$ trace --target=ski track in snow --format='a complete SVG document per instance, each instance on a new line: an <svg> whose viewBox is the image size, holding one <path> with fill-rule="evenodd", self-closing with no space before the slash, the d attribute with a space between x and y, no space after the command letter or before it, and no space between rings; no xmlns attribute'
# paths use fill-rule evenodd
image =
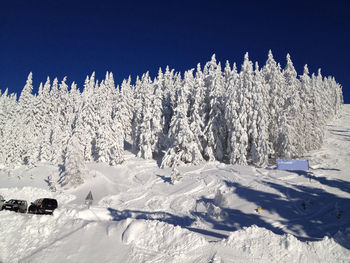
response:
<svg viewBox="0 0 350 263"><path fill-rule="evenodd" d="M288 172L249 166L227 165L216 162L206 163L202 165L178 167L183 178L174 184L170 184L171 169L159 169L156 160L142 160L127 152L124 164L114 167L92 163L88 165L90 171L83 185L75 189L64 190L58 187L57 192L51 192L46 181L48 175L57 173L57 168L45 164L32 169L18 168L10 176L4 171L0 171L0 194L7 199L13 198L24 199L29 203L39 198L46 197L56 198L60 204L53 216L22 214L5 211L0 211L0 262L155 262L191 263L195 262L350 262L350 105L345 105L343 116L326 127L324 146L319 150L308 153L305 158L309 160L311 169L307 172ZM94 201L90 209L85 208L84 199L91 189ZM219 189L225 199L218 204L215 198Z"/></svg>

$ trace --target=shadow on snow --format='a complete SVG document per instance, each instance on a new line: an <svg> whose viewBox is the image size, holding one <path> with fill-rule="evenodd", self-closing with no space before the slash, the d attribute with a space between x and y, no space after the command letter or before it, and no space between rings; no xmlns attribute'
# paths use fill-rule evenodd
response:
<svg viewBox="0 0 350 263"><path fill-rule="evenodd" d="M280 228L273 226L269 223L264 221L259 214L244 214L240 211L223 208L230 216L223 222L213 222L214 228L229 227L235 231L235 223L239 226L246 226L254 224L258 226L266 228L277 234L290 233L302 241L310 241L322 239L326 236L332 236L350 226L350 216L348 211L350 210L350 199L340 197L336 195L329 193L322 189L295 185L288 187L274 183L265 181L264 184L278 191L278 193L265 192L248 187L235 182L225 181L227 186L231 188L239 197L257 205L265 211L278 214L280 218L278 222L282 227ZM345 248L350 249L350 245L349 240L336 241Z"/></svg>
<svg viewBox="0 0 350 263"><path fill-rule="evenodd" d="M115 209L109 208L108 209L113 218L113 221L118 221L123 220L129 218L140 219L151 220L155 220L178 226L178 225L184 227L190 226L194 221L194 219L187 216L182 217L174 215L170 213L160 211L154 212L143 211L137 210L126 210L120 211Z"/></svg>
<svg viewBox="0 0 350 263"><path fill-rule="evenodd" d="M164 176L162 175L157 175L159 174L155 175L160 178L165 182L163 183L167 183L171 184L171 177Z"/></svg>
<svg viewBox="0 0 350 263"><path fill-rule="evenodd" d="M304 178L309 179L310 182L315 181L319 182L319 183L329 187L337 188L342 191L345 192L350 193L350 182L339 179L329 179L323 176L314 176L312 172L304 171L288 171L291 172L296 173L301 176L306 177ZM340 169L332 168L318 168L314 170L318 170L335 171L341 171Z"/></svg>
<svg viewBox="0 0 350 263"><path fill-rule="evenodd" d="M284 232L280 229L274 227L267 223L261 219L260 215L256 214L246 214L241 211L237 209L226 208L224 207L220 207L221 212L224 216L223 217L219 216L214 216L207 212L199 212L195 211L191 213L196 217L201 219L201 220L211 224L214 229L228 231L235 231L243 228L244 227L248 227L254 225L264 228L266 228L277 234L283 234ZM214 205L215 203L214 199L209 199L204 197L196 202L199 204L200 203L206 206Z"/></svg>
<svg viewBox="0 0 350 263"><path fill-rule="evenodd" d="M191 227L189 226L196 220L188 216L184 216L182 217L174 215L170 213L158 211L156 212L152 212L136 210L126 210L120 211L112 208L108 208L108 210L112 216L114 221L120 221L129 218L137 219L152 220L156 220L161 222L165 222L172 225L176 226L180 226L194 232L213 237L218 238L227 238L227 235L222 234L208 230Z"/></svg>
<svg viewBox="0 0 350 263"><path fill-rule="evenodd" d="M222 217L214 216L205 209L202 211L192 211L190 216L178 216L170 213L159 211L154 212L135 210L126 210L120 211L115 209L109 208L108 209L115 222L129 218L151 220L155 220L182 227L194 232L217 238L225 238L228 236L214 231L234 231L254 225L267 229L277 234L291 233L301 241L312 241L319 240L327 236L333 236L340 231L341 232L350 226L350 199L341 197L328 192L323 189L291 184L286 186L267 181L263 181L264 185L274 190L274 192L266 192L238 183L225 180L225 184L239 197L262 208L263 212L267 211L272 214L277 214L278 218L272 224L271 219L266 222L264 214L254 213L245 213L240 210L226 207L220 207ZM299 175L311 177L312 179L329 186L336 187L344 191L349 192L350 188L349 182L344 186L342 181L335 180L331 180L321 177L316 177L309 173ZM203 204L206 208L216 204L214 199L203 197L197 200L197 204ZM348 237L343 238L335 235L335 241L345 248L350 249L350 242ZM190 226L197 220L204 222L213 226L211 230L197 228ZM161 178L165 181L168 178Z"/></svg>

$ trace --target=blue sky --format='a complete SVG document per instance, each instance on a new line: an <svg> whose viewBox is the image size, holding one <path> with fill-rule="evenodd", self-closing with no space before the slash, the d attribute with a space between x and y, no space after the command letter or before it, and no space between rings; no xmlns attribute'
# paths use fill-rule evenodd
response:
<svg viewBox="0 0 350 263"><path fill-rule="evenodd" d="M48 76L62 78L67 75L69 84L74 80L81 87L85 77L95 71L98 79L102 79L107 71L113 72L117 83L131 75L134 81L136 76L148 71L155 77L159 67L163 68L167 65L181 72L194 67L199 61L203 64L215 53L219 61L237 62L240 67L245 52L249 52L251 60L256 61L261 65L265 63L269 48L273 52L275 59L284 66L286 53L290 53L298 74L302 74L303 64L308 64L311 72L315 72L321 67L323 75L333 75L342 86L346 103L350 103L350 77L349 70L350 50L349 4L345 1L268 1L219 1L124 1L50 1L40 1L13 0L0 3L0 90L8 88L10 92L21 92L29 71L33 72L35 88Z"/></svg>

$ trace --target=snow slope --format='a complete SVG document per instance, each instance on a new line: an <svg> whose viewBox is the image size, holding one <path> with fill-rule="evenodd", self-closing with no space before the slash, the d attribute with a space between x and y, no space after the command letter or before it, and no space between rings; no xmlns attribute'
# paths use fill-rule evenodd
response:
<svg viewBox="0 0 350 263"><path fill-rule="evenodd" d="M88 165L89 171L84 184L76 189L63 189L57 186L57 192L50 191L47 181L49 174L58 180L58 168L44 164L32 169L19 168L14 171L0 171L0 193L5 199L20 198L30 202L41 197L55 197L59 202L59 207L52 216L21 214L5 211L0 211L0 262L196 262L350 262L350 105L345 105L342 118L327 126L325 145L319 151L311 152L306 158L310 160L311 169L307 172L288 172L249 166L228 165L214 162L196 166L178 167L183 178L174 185L170 184L170 169L160 169L156 160L142 160L129 153L125 156L126 162L116 167L93 163ZM84 203L85 197L91 189L94 200L89 210Z"/></svg>

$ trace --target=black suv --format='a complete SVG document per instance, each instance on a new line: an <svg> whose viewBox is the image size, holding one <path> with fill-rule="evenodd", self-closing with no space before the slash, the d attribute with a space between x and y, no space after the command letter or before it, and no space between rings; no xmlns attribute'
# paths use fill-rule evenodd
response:
<svg viewBox="0 0 350 263"><path fill-rule="evenodd" d="M39 199L31 203L31 204L28 209L28 213L41 214L53 214L53 212L58 206L57 200L56 199L46 198L42 198L44 199Z"/></svg>
<svg viewBox="0 0 350 263"><path fill-rule="evenodd" d="M27 211L27 201L23 200L11 199L3 204L2 208L6 210L9 210L22 213L26 213Z"/></svg>

